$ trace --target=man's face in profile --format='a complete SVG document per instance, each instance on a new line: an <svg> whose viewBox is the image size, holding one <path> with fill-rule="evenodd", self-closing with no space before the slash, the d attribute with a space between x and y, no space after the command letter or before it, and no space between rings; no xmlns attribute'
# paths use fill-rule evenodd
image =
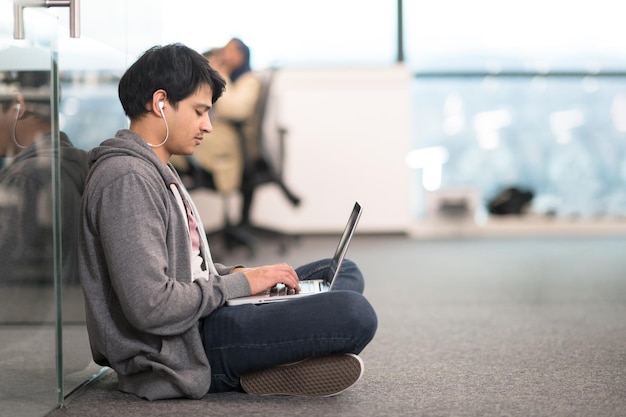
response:
<svg viewBox="0 0 626 417"><path fill-rule="evenodd" d="M49 132L50 118L50 71L6 71L0 72L0 157L10 157L18 153L20 149L15 142L22 143L24 147L29 145L36 136Z"/></svg>

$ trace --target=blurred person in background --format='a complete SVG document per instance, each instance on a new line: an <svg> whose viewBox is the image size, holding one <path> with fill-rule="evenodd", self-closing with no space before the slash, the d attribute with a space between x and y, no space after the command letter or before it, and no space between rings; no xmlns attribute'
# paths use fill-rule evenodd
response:
<svg viewBox="0 0 626 417"><path fill-rule="evenodd" d="M240 189L244 167L243 154L252 159L258 152L251 130L261 87L260 82L252 70L250 63L250 48L238 38L233 38L225 46L208 50L203 54L209 61L211 65L225 80L226 86L223 94L212 110L211 117L213 131L210 135L206 134L192 157L193 161L181 156L175 156L170 160L183 177L194 177L189 175L190 165L201 169L211 174L214 188L220 193L228 194ZM246 140L242 145L236 124L241 124ZM187 185L194 187L193 178L184 178ZM243 145L246 149L242 150Z"/></svg>

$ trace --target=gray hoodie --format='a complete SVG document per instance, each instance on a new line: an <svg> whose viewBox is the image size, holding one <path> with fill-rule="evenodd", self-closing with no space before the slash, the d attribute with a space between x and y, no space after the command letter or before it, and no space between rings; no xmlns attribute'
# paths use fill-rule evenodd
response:
<svg viewBox="0 0 626 417"><path fill-rule="evenodd" d="M82 202L79 249L80 276L86 300L87 326L93 357L96 363L111 367L118 373L119 389L151 400L181 397L200 398L209 391L211 372L199 333L199 321L230 299L251 293L248 281L242 273L230 273L234 267L215 264L218 274L210 274L208 279L192 280L189 237L186 224L170 185L179 182L179 178L167 165L163 164L139 136L129 130L120 130L113 139L107 140L89 152L90 169Z"/></svg>

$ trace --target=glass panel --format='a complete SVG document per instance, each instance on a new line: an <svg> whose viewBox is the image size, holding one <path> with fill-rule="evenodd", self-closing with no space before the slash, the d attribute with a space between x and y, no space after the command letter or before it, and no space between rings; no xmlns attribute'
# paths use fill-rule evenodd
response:
<svg viewBox="0 0 626 417"><path fill-rule="evenodd" d="M51 66L56 24L55 19L26 9L24 15L26 40L13 41L12 1L2 0L0 4L1 27L0 32L0 264L2 268L0 285L0 414L16 416L43 415L58 403L60 394L58 368L60 358L58 346L59 336L57 332L58 305L55 268L60 254L60 248L54 234L57 227L58 202L55 196L57 185L54 179L58 161L55 151L58 145L58 137L55 133L52 100L55 87L55 72ZM39 38L48 39L45 43L37 42Z"/></svg>

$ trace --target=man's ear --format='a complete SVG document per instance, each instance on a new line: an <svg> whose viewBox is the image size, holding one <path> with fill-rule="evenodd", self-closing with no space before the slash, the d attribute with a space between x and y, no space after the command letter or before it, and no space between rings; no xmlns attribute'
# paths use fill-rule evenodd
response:
<svg viewBox="0 0 626 417"><path fill-rule="evenodd" d="M151 107L151 111L160 118L162 115L162 110L164 105L167 100L167 94L165 90L159 89L154 92L152 98Z"/></svg>

